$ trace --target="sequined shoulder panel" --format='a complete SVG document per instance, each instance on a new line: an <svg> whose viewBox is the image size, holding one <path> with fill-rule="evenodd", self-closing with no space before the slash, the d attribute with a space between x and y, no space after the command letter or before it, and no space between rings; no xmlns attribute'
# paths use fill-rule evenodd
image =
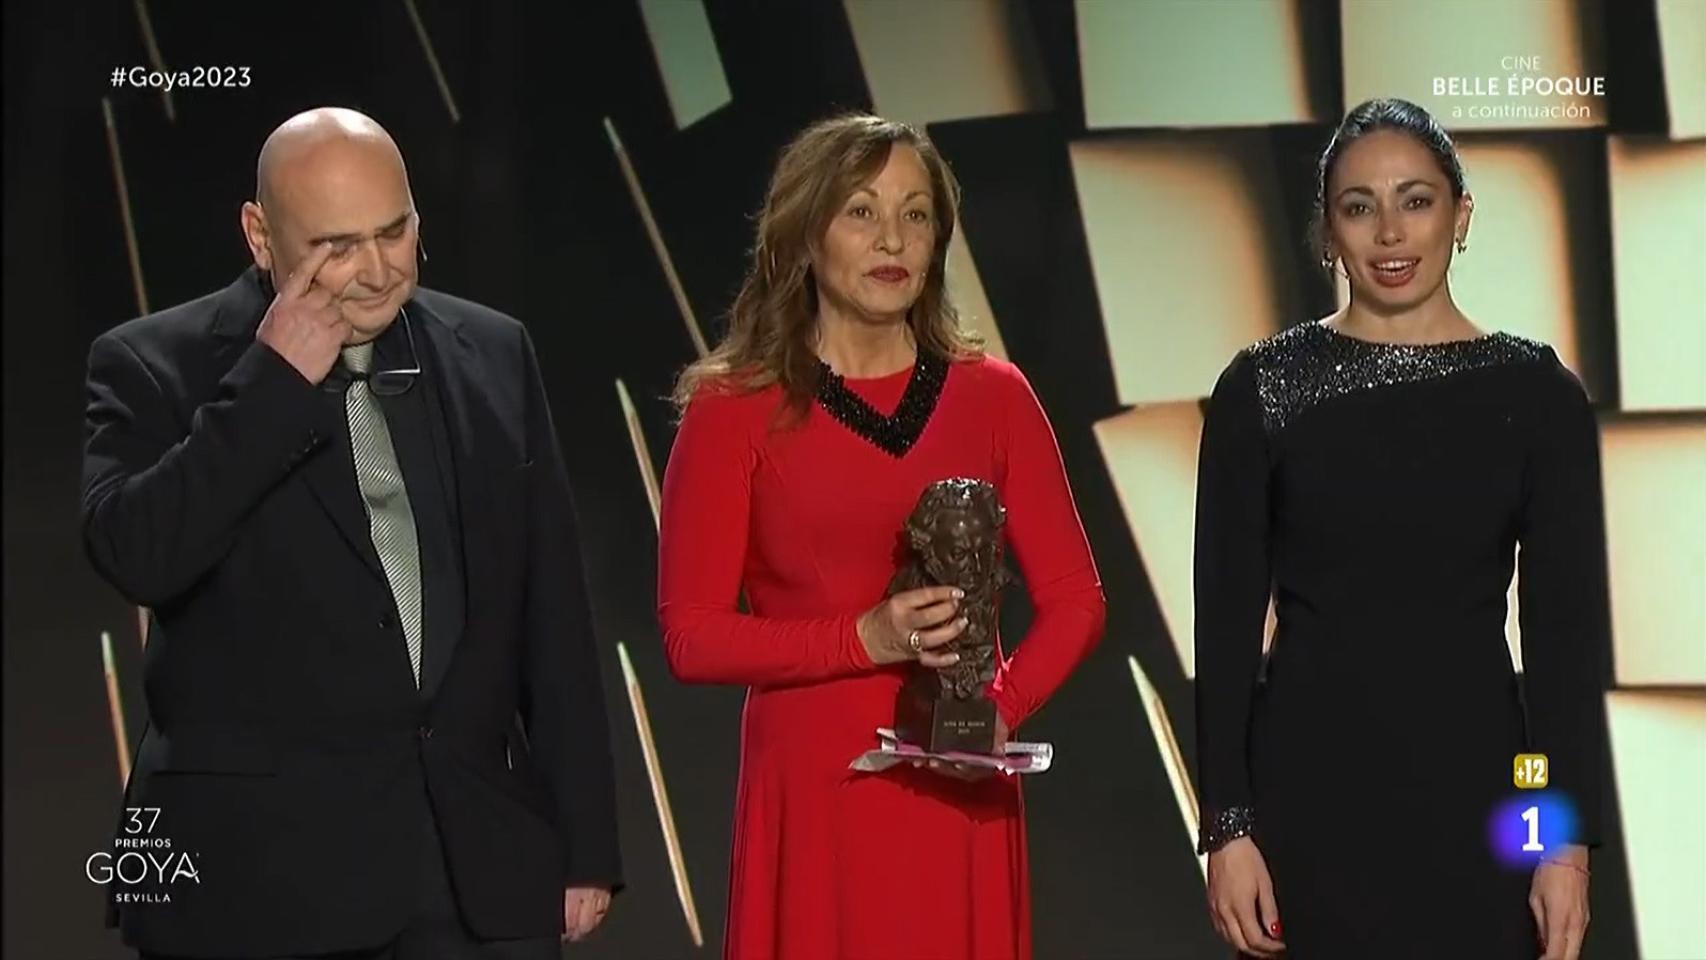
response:
<svg viewBox="0 0 1706 960"><path fill-rule="evenodd" d="M1249 347L1264 428L1270 437L1278 433L1303 412L1326 400L1380 387L1436 379L1470 369L1536 361L1547 355L1549 348L1543 343L1500 331L1473 339L1433 344L1388 344L1371 342L1339 334L1316 322L1299 324Z"/></svg>

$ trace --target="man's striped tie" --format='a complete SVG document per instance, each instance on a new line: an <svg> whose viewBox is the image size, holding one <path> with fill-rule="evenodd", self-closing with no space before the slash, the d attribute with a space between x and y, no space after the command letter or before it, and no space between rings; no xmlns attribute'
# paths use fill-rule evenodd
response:
<svg viewBox="0 0 1706 960"><path fill-rule="evenodd" d="M420 683L422 644L422 612L420 562L416 528L406 488L384 414L371 392L366 379L354 379L346 391L345 400L354 462L359 486L369 519L372 541L389 583L403 629L416 684ZM370 342L342 349L343 364L359 375L371 369L374 343Z"/></svg>

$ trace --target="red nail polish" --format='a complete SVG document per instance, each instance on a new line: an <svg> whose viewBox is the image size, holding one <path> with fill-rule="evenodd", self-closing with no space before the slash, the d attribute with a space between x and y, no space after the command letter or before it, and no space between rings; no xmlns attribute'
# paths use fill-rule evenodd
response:
<svg viewBox="0 0 1706 960"><path fill-rule="evenodd" d="M1280 922L1276 920L1270 924L1270 933L1276 939L1281 937L1281 926Z"/></svg>

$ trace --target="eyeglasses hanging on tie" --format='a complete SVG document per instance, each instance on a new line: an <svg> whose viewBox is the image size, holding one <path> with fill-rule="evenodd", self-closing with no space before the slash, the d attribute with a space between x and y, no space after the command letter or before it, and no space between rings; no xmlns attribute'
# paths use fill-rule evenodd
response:
<svg viewBox="0 0 1706 960"><path fill-rule="evenodd" d="M398 323L402 326L408 344L410 364L405 367L371 371L362 373L350 370L340 362L333 368L333 373L323 381L322 386L330 392L342 393L353 382L363 380L367 382L370 393L377 397L393 397L403 395L409 391L422 371L411 322L405 310L400 310Z"/></svg>

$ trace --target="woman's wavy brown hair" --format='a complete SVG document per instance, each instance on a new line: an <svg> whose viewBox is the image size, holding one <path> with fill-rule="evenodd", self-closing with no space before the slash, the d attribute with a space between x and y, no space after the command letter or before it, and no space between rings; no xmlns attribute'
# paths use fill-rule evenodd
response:
<svg viewBox="0 0 1706 960"><path fill-rule="evenodd" d="M958 314L947 293L944 269L947 249L957 222L960 188L951 170L926 135L911 125L856 112L819 121L801 132L782 152L757 219L757 237L748 272L728 314L728 331L715 349L680 373L672 397L679 411L702 389L750 392L781 384L785 409L801 415L809 408L819 385L819 360L815 348L818 295L810 264L834 216L853 191L876 179L895 144L911 145L923 162L931 180L935 244L923 289L906 317L918 348L952 360L981 355L981 339L960 329Z"/></svg>

